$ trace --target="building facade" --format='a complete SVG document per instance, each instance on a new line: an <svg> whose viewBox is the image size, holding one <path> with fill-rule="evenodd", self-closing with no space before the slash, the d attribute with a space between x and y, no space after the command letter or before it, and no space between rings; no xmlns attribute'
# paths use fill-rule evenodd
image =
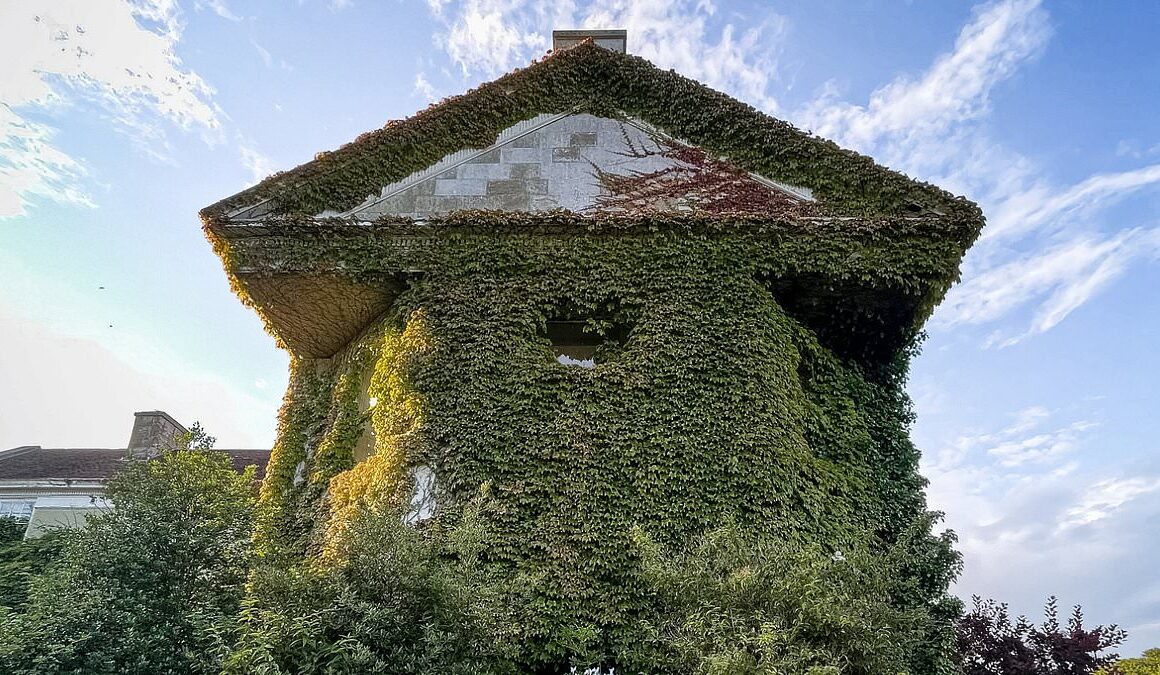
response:
<svg viewBox="0 0 1160 675"><path fill-rule="evenodd" d="M53 527L81 527L89 515L110 507L104 496L107 480L128 462L150 460L164 449L172 448L187 429L164 411L136 412L127 447L113 449L91 448L44 448L40 446L22 446L0 452L0 516L27 522L26 537L36 537ZM269 456L269 450L219 450L228 453L238 471L255 464L261 477Z"/></svg>
<svg viewBox="0 0 1160 675"><path fill-rule="evenodd" d="M726 522L750 535L840 549L854 542L911 546L916 560L947 544L930 530L903 383L908 358L924 321L958 276L958 264L984 223L975 204L904 176L624 51L625 35L603 32L588 39L570 32L547 58L374 132L203 210L205 229L239 294L293 358L291 378L262 495L264 512L256 538L265 561L283 567L340 551L350 523L361 517L395 517L452 528L469 518L488 533L481 559L491 572L520 582L519 619L528 669L552 663L579 625L612 652L648 603L641 573L642 538L674 551ZM952 562L941 559L914 581L926 606L942 602Z"/></svg>

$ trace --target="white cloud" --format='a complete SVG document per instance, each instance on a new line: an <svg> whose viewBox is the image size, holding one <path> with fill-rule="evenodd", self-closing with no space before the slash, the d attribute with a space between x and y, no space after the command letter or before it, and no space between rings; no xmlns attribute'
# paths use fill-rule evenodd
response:
<svg viewBox="0 0 1160 675"><path fill-rule="evenodd" d="M251 38L250 43L258 53L263 63L266 68L272 68L274 64L274 60L270 52Z"/></svg>
<svg viewBox="0 0 1160 675"><path fill-rule="evenodd" d="M440 98L434 86L426 77L424 73L421 72L416 74L414 82L414 92L423 98L426 102L435 102Z"/></svg>
<svg viewBox="0 0 1160 675"><path fill-rule="evenodd" d="M683 74L744 99L770 112L777 109L777 101L768 91L776 76L779 39L786 25L783 17L770 13L746 23L713 22L717 8L707 0L644 0L628 3L617 0L598 0L579 10L573 1L549 2L545 0L427 0L433 16L445 26L437 41L463 73L493 76L526 64L549 49L551 30L581 27L594 28L625 28L628 32L629 51L665 68L673 68Z"/></svg>
<svg viewBox="0 0 1160 675"><path fill-rule="evenodd" d="M972 458L995 462L1001 467L1010 468L1052 463L1074 449L1081 434L1097 425L1094 421L1080 420L1054 428L1044 428L1045 423L1053 417L1053 413L1043 406L1032 406L1016 412L1012 424L993 432L961 435L950 444L930 456L931 468L938 471L952 471Z"/></svg>
<svg viewBox="0 0 1160 675"><path fill-rule="evenodd" d="M184 129L217 129L219 116L211 102L213 91L198 75L183 68L174 50L181 34L177 5L171 0L30 0L0 4L0 63L4 63L5 79L0 94L0 217L20 215L26 211L29 198L38 197L70 204L93 205L80 183L86 174L83 164L55 146L51 126L28 119L28 112L56 109L77 98L101 107L121 128L131 130L134 138L163 145L165 136L155 121L161 118Z"/></svg>
<svg viewBox="0 0 1160 675"><path fill-rule="evenodd" d="M208 9L220 17L234 22L238 22L242 21L242 17L234 14L223 0L197 0L194 7L199 10Z"/></svg>
<svg viewBox="0 0 1160 675"><path fill-rule="evenodd" d="M1129 478L1102 480L1088 487L1078 503L1066 511L1060 525L1061 529L1079 527L1112 517L1127 504L1144 495L1160 490L1160 479L1154 478L1135 477Z"/></svg>
<svg viewBox="0 0 1160 675"><path fill-rule="evenodd" d="M931 507L946 512L946 524L957 533L966 568L953 589L961 598L976 594L1011 602L1016 612L1036 612L1048 595L1061 595L1063 602L1082 602L1095 622L1119 621L1139 624L1142 633L1148 632L1144 624L1155 619L1154 603L1139 603L1140 592L1147 592L1155 546L1149 523L1160 506L1160 477L1153 471L1126 472L1098 455L1088 418L1069 418L1063 413L1035 405L1019 412L1005 425L961 435L923 455L922 472L930 481L927 493ZM1083 527L1098 522L1099 527Z"/></svg>
<svg viewBox="0 0 1160 675"><path fill-rule="evenodd" d="M247 143L243 142L238 145L240 157L243 164L251 173L253 181L252 184L256 184L276 171L276 166L272 160L264 155Z"/></svg>
<svg viewBox="0 0 1160 675"><path fill-rule="evenodd" d="M976 273L951 291L934 319L933 326L949 327L961 324L979 324L994 321L1033 301L1040 302L1026 331L1014 337L995 340L1006 346L1032 335L1049 330L1121 275L1135 260L1160 258L1160 228L1127 230L1102 238L1098 235L1084 235L1045 251L1032 253Z"/></svg>
<svg viewBox="0 0 1160 675"><path fill-rule="evenodd" d="M971 22L962 29L953 49L937 58L921 76L903 76L874 91L865 106L840 101L832 85L800 113L802 124L845 145L870 154L886 164L976 199L988 217L988 227L963 264L963 284L953 289L931 322L933 328L995 322L1017 312L1024 327L994 331L986 344L1007 346L1049 330L1124 274L1131 264L1155 258L1160 252L1160 229L1118 229L1123 225L1100 220L1109 207L1143 189L1160 186L1160 164L1094 175L1069 186L1054 187L1035 163L990 138L985 128L993 91L1041 53L1051 35L1049 18L1037 0L1002 0L977 7Z"/></svg>
<svg viewBox="0 0 1160 675"><path fill-rule="evenodd" d="M1160 184L1160 163L1122 172L1093 175L1073 186L1060 190L1053 190L1041 185L1013 195L997 204L989 213L989 226L984 230L983 239L1015 236L1046 225L1060 226L1075 218L1109 206L1139 190Z"/></svg>
<svg viewBox="0 0 1160 675"><path fill-rule="evenodd" d="M77 184L88 172L82 163L56 148L51 141L55 131L47 125L23 119L7 107L0 105L0 218L19 215L24 212L27 197L34 196L50 199L63 203L91 207L95 206L91 199Z"/></svg>
<svg viewBox="0 0 1160 675"><path fill-rule="evenodd" d="M901 77L874 92L864 107L836 101L832 89L804 112L803 117L816 132L855 149L873 153L886 142L900 150L912 150L915 144L924 145L959 124L980 118L989 111L989 96L993 88L1014 74L1020 66L1040 52L1050 36L1046 13L1040 8L1038 0L1012 0L985 5L977 9L973 20L960 32L953 51L943 55L919 78ZM938 138L939 144L945 151L945 138Z"/></svg>

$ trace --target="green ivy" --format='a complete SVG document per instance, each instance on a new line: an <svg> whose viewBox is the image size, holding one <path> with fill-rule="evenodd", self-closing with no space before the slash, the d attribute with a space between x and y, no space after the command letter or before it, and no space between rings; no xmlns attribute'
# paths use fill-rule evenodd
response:
<svg viewBox="0 0 1160 675"><path fill-rule="evenodd" d="M681 139L726 157L742 168L779 181L812 189L823 203L846 215L903 214L925 209L961 213L981 222L976 205L877 165L870 159L805 132L673 71L662 71L640 57L612 52L592 45L579 45L432 106L407 119L393 122L335 151L320 153L313 162L273 177L202 212L207 219L219 219L231 210L270 198L277 213L312 215L327 209L345 210L362 202L369 195L464 148L488 148L502 130L536 115L580 111L606 116L628 115L648 122Z"/></svg>
<svg viewBox="0 0 1160 675"><path fill-rule="evenodd" d="M642 626L662 626L645 540L676 561L726 521L747 541L777 541L794 550L900 556L887 601L903 616L916 620L923 639L899 644L912 673L947 673L952 621L959 608L945 593L960 564L950 534L935 536L908 430L913 416L903 383L923 323L957 277L960 258L978 235L983 220L976 205L889 170L642 59L581 45L424 111L202 211L208 234L242 300L265 312L246 287L254 277L331 276L373 288L407 286L379 321L332 359L295 358L278 437L262 493L256 537L262 563L253 575L252 600L257 632L285 624L331 658L349 657L341 630L326 635L280 611L286 581L350 572L352 550L373 557L350 540L362 519L396 519L407 507L410 468L432 466L439 482L437 517L422 529L456 533L468 517L487 533L469 568L494 583L484 601L490 645L523 672L555 673L569 665L616 665L640 641ZM543 213L461 212L422 223L386 218L369 223L315 215L359 205L368 195L461 149L488 147L502 130L538 114L573 111L638 118L761 175L812 189L820 201L809 215L722 216L675 214L593 217L558 211ZM562 308L633 328L624 345L603 351L593 371L567 367L553 360L544 326ZM269 211L259 225L232 223L227 213L267 198ZM436 547L435 556L466 575L455 547ZM416 580L423 594L440 595L445 578ZM375 452L363 460L355 453L373 432ZM380 553L385 570L396 552L389 544Z"/></svg>
<svg viewBox="0 0 1160 675"><path fill-rule="evenodd" d="M297 361L262 499L258 550L294 552L279 564L329 565L341 558L344 523L353 516L401 507L409 495L408 467L433 466L440 482L438 527L453 527L481 494L493 505L481 515L490 533L480 561L496 575L518 580L518 600L503 602L524 664L562 663L570 660L577 630L587 635L585 647L613 658L629 644L650 603L634 531L675 552L724 521L735 522L747 535L835 551L905 546L912 554L910 591L896 599L902 609L939 607L958 562L947 540L932 536L908 425L913 417L903 388L908 351L873 366L839 357L780 305L755 274L748 241L653 234L641 237L497 237L455 234L427 251L427 273L396 300L392 311L346 352L328 360ZM627 342L591 371L555 362L542 326L561 305L598 314L615 305L633 329ZM376 454L360 464L352 454L370 416L376 435ZM946 626L930 626L931 640L913 658L941 659ZM366 380L373 369L369 395L379 402L369 413L359 413L357 386ZM365 253L366 274L375 267L374 253Z"/></svg>

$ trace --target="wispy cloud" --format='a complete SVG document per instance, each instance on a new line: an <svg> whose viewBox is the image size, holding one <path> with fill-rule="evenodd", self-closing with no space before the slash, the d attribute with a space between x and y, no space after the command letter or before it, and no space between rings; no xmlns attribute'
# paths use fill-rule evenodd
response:
<svg viewBox="0 0 1160 675"><path fill-rule="evenodd" d="M244 141L238 144L239 156L242 163L251 173L252 177L252 184L256 184L276 171L275 162Z"/></svg>
<svg viewBox="0 0 1160 675"><path fill-rule="evenodd" d="M21 118L9 107L0 105L0 218L23 214L29 197L37 197L74 205L92 207L96 205L79 185L88 172L82 163L55 147L52 141L54 130L46 125Z"/></svg>
<svg viewBox="0 0 1160 675"><path fill-rule="evenodd" d="M919 77L902 76L874 92L865 106L838 101L836 92L832 87L802 113L802 119L816 132L853 148L877 155L880 150L903 159L902 169L917 164L927 169L942 162L932 155L915 158L910 152L917 148L947 151L944 133L964 123L980 119L990 110L990 95L994 87L1011 77L1019 67L1041 52L1051 33L1046 14L1039 6L1038 0L1011 0L982 6L976 10L974 19L962 29L952 51L938 57L932 66Z"/></svg>
<svg viewBox="0 0 1160 675"><path fill-rule="evenodd" d="M934 447L923 456L922 473L929 478L928 500L932 507L946 512L947 525L957 532L966 567L955 588L960 597L978 593L1012 602L1018 611L1034 611L1048 594L1070 595L1067 601L1080 601L1100 619L1125 622L1155 620L1154 606L1139 605L1140 579L1147 579L1155 547L1148 521L1160 506L1160 475L1146 469L1133 472L1098 459L1090 401L1081 417L1035 405L1015 413L1008 421L961 435Z"/></svg>
<svg viewBox="0 0 1160 675"><path fill-rule="evenodd" d="M1013 420L1008 426L992 432L961 435L947 446L939 449L929 460L932 468L941 471L951 471L972 459L995 463L1002 467L1013 468L1046 463L1057 464L1061 458L1075 448L1080 435L1098 425L1092 420L1077 420L1061 426L1045 427L1053 417L1053 413L1043 406L1031 406L1016 413Z"/></svg>
<svg viewBox="0 0 1160 675"><path fill-rule="evenodd" d="M1129 478L1102 480L1088 487L1077 504L1066 511L1060 523L1061 529L1080 527L1111 517L1127 504L1143 496L1160 490L1160 479L1156 478L1133 477Z"/></svg>
<svg viewBox="0 0 1160 675"><path fill-rule="evenodd" d="M414 92L428 102L435 102L440 98L435 87L427 78L423 72L416 73L414 84Z"/></svg>
<svg viewBox="0 0 1160 675"><path fill-rule="evenodd" d="M243 18L233 13L224 0L198 0L193 4L197 10L208 9L220 17L229 21L238 22L242 21Z"/></svg>
<svg viewBox="0 0 1160 675"><path fill-rule="evenodd" d="M553 29L577 27L606 28L612 26L628 30L631 51L663 67L671 68L724 91L730 92L770 112L779 108L769 89L777 76L777 56L785 19L771 11L741 22L719 22L712 2L683 0L640 0L629 3L612 0L598 0L580 9L574 1L549 2L545 0L427 0L432 14L444 26L436 41L464 74L494 76L537 58L550 48L549 36Z"/></svg>
<svg viewBox="0 0 1160 675"><path fill-rule="evenodd" d="M263 63L266 68L272 68L274 64L274 60L273 57L269 51L252 39L251 38L250 43L260 57Z"/></svg>
<svg viewBox="0 0 1160 675"><path fill-rule="evenodd" d="M998 204L990 213L989 225L984 232L983 239L1015 236L1046 226L1062 227L1098 210L1106 208L1142 189L1160 184L1160 163L1125 171L1093 175L1072 186L1055 190L1042 185L1012 195Z"/></svg>
<svg viewBox="0 0 1160 675"><path fill-rule="evenodd" d="M1002 346L1008 346L1033 335L1049 330L1119 277L1136 261L1160 258L1160 228L1126 230L1111 235L1079 234L1075 238L1041 252L1037 252L998 264L972 275L950 292L944 305L936 315L933 323L934 327L949 327L962 324L982 324L995 321L1031 303L1037 303L1027 327L1021 334L1003 337L1001 333L992 339Z"/></svg>
<svg viewBox="0 0 1160 675"><path fill-rule="evenodd" d="M122 129L133 130L134 136L159 145L165 142L159 119L185 129L216 130L220 117L212 103L213 89L195 73L185 69L174 51L182 32L176 5L168 0L29 0L0 6L0 63L5 63L5 85L0 94L0 218L25 214L30 199L39 197L69 204L92 206L82 184L87 172L82 163L56 146L52 127L30 119L30 112L54 109L78 100L101 107Z"/></svg>
<svg viewBox="0 0 1160 675"><path fill-rule="evenodd" d="M891 166L972 197L982 205L989 224L964 264L963 284L953 290L935 316L934 329L966 324L987 324L1016 315L1021 327L994 330L985 345L1006 347L1049 330L1124 274L1132 264L1156 258L1160 250L1160 229L1104 222L1104 214L1114 205L1140 191L1160 186L1160 164L1092 175L1072 185L1054 186L1041 166L991 138L986 127L994 88L1014 77L1043 51L1052 34L1049 17L1038 0L1001 0L979 6L952 48L918 76L902 76L874 91L864 106L842 101L832 84L799 114L800 122L822 135L869 154Z"/></svg>

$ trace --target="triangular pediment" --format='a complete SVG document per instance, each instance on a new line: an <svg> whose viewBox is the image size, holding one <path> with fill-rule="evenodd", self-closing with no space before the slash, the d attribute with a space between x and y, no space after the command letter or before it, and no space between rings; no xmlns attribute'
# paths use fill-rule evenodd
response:
<svg viewBox="0 0 1160 675"><path fill-rule="evenodd" d="M750 261L782 304L834 344L853 335L852 342L878 345L885 354L906 342L957 277L959 261L984 224L976 204L891 170L676 73L656 68L645 60L585 43L562 51L466 93L445 100L223 200L201 211L207 232L241 296L260 310L274 334L298 355L327 357L393 299L397 280L424 274L427 249L462 234L640 232L740 233L761 240L762 259ZM325 319L294 299L318 297L353 308ZM373 269L352 265L347 245L375 251Z"/></svg>
<svg viewBox="0 0 1160 675"><path fill-rule="evenodd" d="M404 206L387 206L385 200L407 188L434 190L440 177L426 173L434 168L449 170L457 161L488 163L488 150L503 148L510 156L530 130L543 125L569 134L564 143L546 139L560 164L590 152L573 148L570 133L581 134L575 142L586 143L584 124L596 127L597 148L612 148L598 134L627 127L629 134L667 138L724 163L774 189L813 199L826 213L844 216L946 214L957 212L964 217L978 220L978 208L928 184L915 181L764 114L747 105L675 73L658 69L642 59L583 43L471 91L436 104L407 119L394 122L332 152L322 152L313 161L269 179L202 211L207 221L223 223L282 216L305 217L347 214L371 201L384 200L383 207L405 212ZM486 183L441 184L440 190L461 189L464 194L431 196L460 196L470 209L493 200L465 198L488 197ZM593 151L598 168L616 172L614 157ZM462 170L474 180L510 180L488 176L484 169ZM541 186L532 182L527 207L518 210L535 210L535 190ZM494 183L493 192L525 187L514 183ZM654 158L633 158L644 164L660 162ZM558 194L565 209L571 198ZM573 171L588 162L577 159ZM551 158L540 167L552 168ZM578 206L593 208L591 200ZM768 215L780 216L780 207Z"/></svg>
<svg viewBox="0 0 1160 675"><path fill-rule="evenodd" d="M543 114L502 130L493 146L450 153L429 167L384 187L362 204L345 212L327 211L317 215L348 217L362 220L395 217L424 220L446 216L460 210L518 211L523 212L562 210L588 215L627 215L640 213L673 212L716 214L731 213L767 213L797 209L813 202L809 189L785 185L744 170L724 158L670 136L636 119L602 117L584 113Z"/></svg>

